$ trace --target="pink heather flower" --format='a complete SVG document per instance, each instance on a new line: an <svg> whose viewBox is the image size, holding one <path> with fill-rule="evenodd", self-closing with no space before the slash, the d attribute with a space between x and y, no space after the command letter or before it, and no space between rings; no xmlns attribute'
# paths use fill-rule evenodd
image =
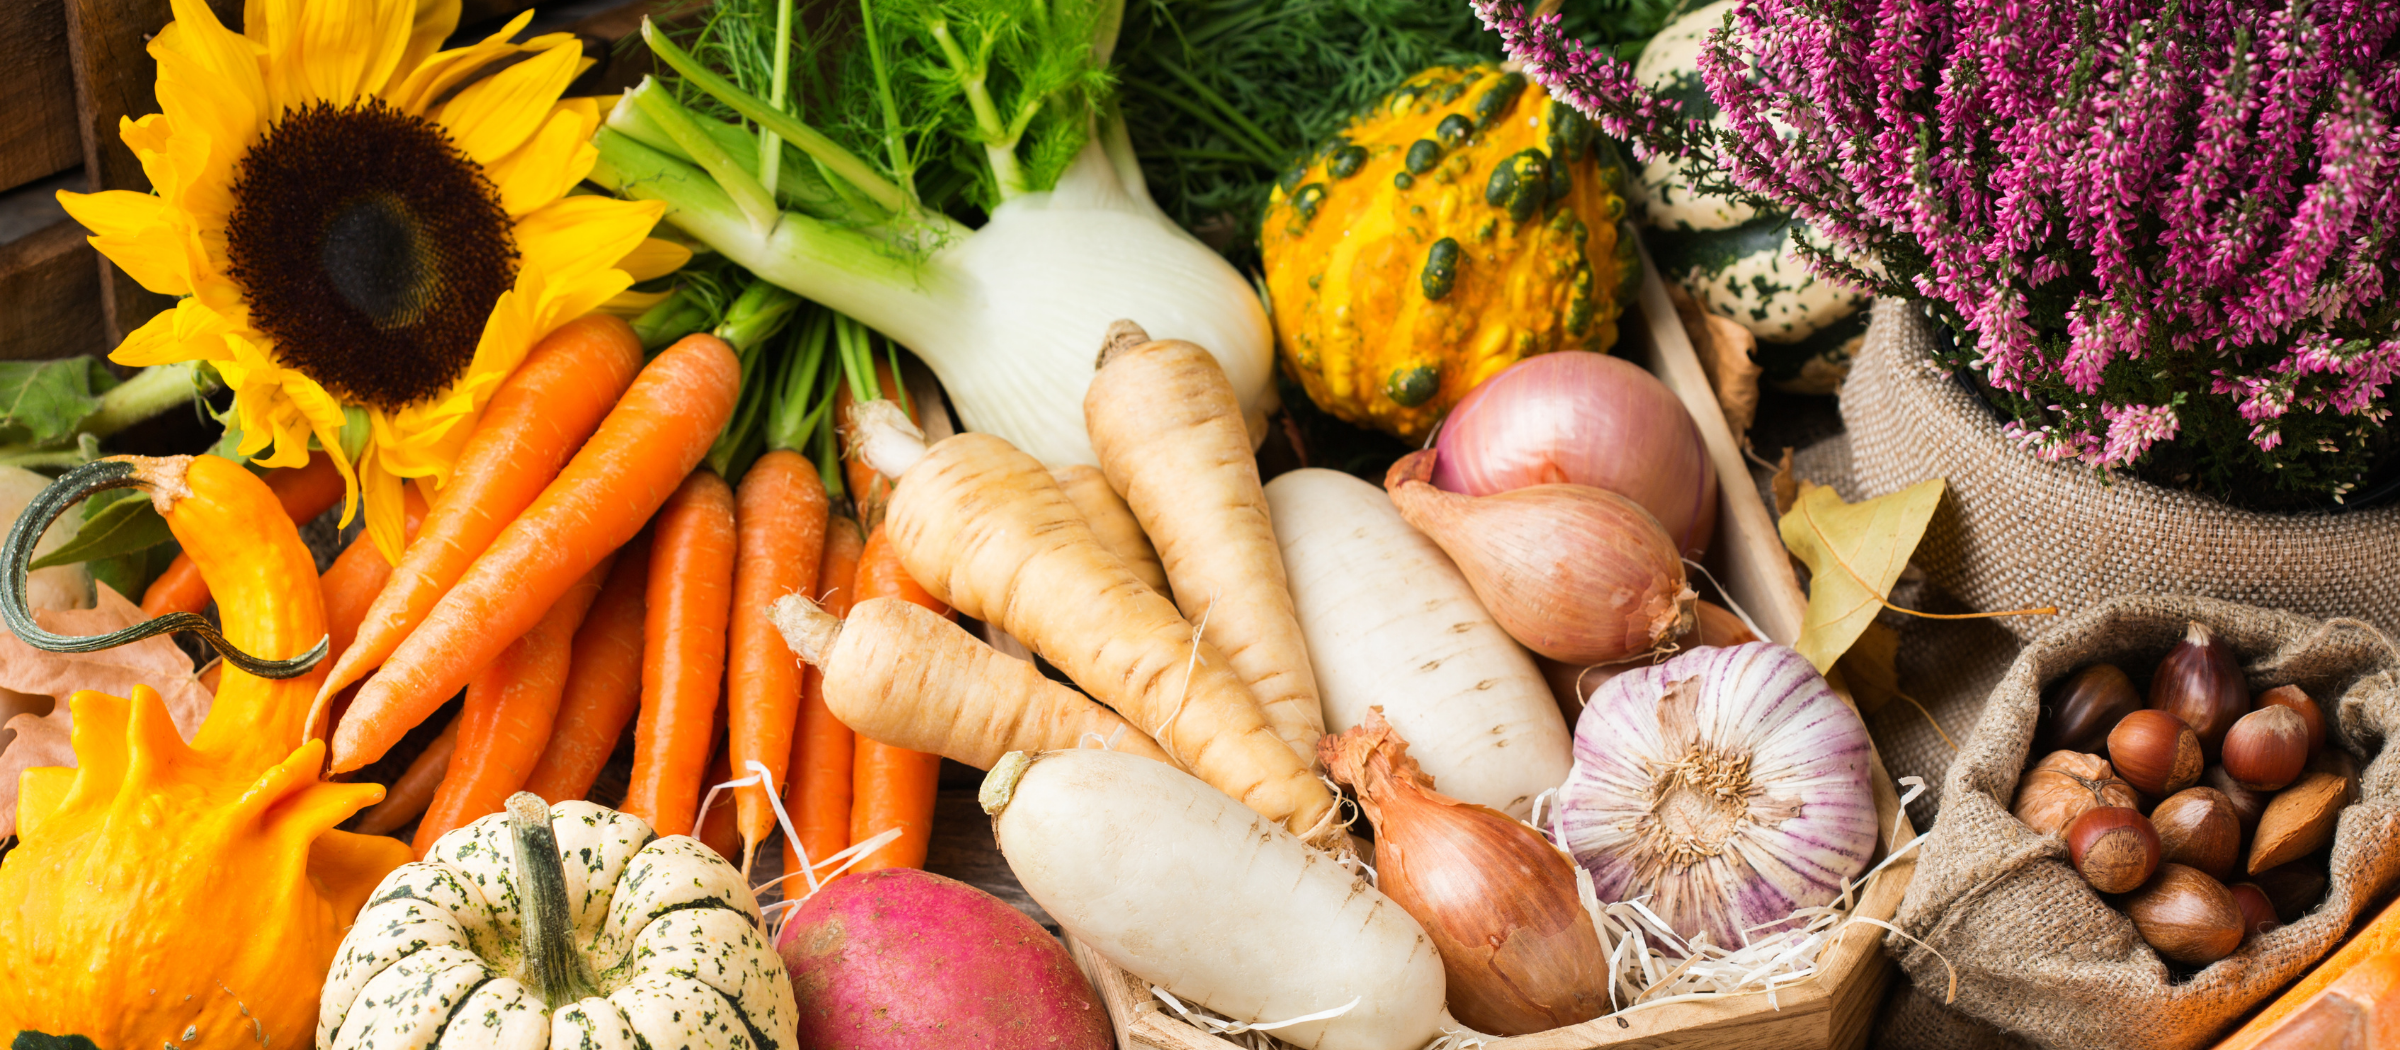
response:
<svg viewBox="0 0 2400 1050"><path fill-rule="evenodd" d="M2100 413L2109 423L2105 447L2098 465L2105 467L2127 466L2137 461L2158 443L2173 440L2180 428L2180 420L2171 406L2116 406L2103 403Z"/></svg>

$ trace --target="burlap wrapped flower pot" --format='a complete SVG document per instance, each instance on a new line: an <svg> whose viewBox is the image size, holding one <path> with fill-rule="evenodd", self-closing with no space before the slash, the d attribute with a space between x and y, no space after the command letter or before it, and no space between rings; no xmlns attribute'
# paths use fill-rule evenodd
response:
<svg viewBox="0 0 2400 1050"><path fill-rule="evenodd" d="M2377 893L2400 875L2400 762L2382 744L2400 724L2400 651L2377 629L2357 620L2318 620L2198 597L2130 596L2101 601L2026 646L1990 698L1947 773L1942 809L1894 923L1908 936L1890 935L1885 944L1922 992L1939 999L1955 969L1960 1011L2061 1050L2176 1050L2207 1045L2250 1009L2298 977L2336 946ZM2113 662L2141 681L2194 621L2205 624L2240 655L2253 691L2295 683L2324 705L2331 739L2363 762L2358 801L2342 812L2328 858L2331 884L2321 903L2275 931L2247 938L2235 954L2199 970L2172 969L2144 942L2131 920L2075 873L2062 838L2034 833L2010 811L2036 728L2045 687L2094 662Z"/></svg>
<svg viewBox="0 0 2400 1050"><path fill-rule="evenodd" d="M2197 594L2324 617L2355 616L2400 636L2400 505L2340 513L2272 514L2253 512L2120 476L2111 481L2077 464L2045 464L2007 439L1990 408L1940 370L1930 356L1936 324L1911 303L1881 300L1841 396L1841 410L1861 495L1877 498L1934 476L1947 479L1948 491L1914 558L1935 585L1973 607L1993 610L2056 606L2069 613L2111 596L2126 594ZM2039 634L2055 622L2043 616L1995 621L2024 638Z"/></svg>

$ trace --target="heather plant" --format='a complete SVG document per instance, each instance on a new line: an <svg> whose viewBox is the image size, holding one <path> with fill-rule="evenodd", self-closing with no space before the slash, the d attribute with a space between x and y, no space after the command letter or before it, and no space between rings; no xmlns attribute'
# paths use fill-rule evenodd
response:
<svg viewBox="0 0 2400 1050"><path fill-rule="evenodd" d="M2400 0L1744 0L1702 56L1701 75L1724 116L1717 124L1681 120L1675 103L1641 89L1625 64L1564 36L1554 16L1529 18L1509 0L1472 0L1528 74L1643 152L1693 156L1707 188L1791 209L1821 243L1805 251L1820 274L1867 290L1923 301L1957 335L1940 364L1969 370L2028 453L2270 506L2343 499L2400 465L2390 421L2400 363L2400 133Z"/></svg>

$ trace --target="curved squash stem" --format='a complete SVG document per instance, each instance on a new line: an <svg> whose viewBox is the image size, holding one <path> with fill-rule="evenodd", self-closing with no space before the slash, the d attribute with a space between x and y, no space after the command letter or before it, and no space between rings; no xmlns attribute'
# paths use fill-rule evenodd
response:
<svg viewBox="0 0 2400 1050"><path fill-rule="evenodd" d="M514 849L514 875L521 907L521 927L524 968L519 980L541 996L548 1009L554 1011L596 993L581 955L572 939L574 923L549 806L539 795L520 791L506 802Z"/></svg>

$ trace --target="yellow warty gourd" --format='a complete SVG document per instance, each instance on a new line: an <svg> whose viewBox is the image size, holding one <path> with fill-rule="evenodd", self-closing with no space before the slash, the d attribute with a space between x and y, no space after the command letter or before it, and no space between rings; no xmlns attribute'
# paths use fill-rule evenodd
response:
<svg viewBox="0 0 2400 1050"><path fill-rule="evenodd" d="M1418 74L1368 109L1275 189L1262 225L1262 247L1281 363L1319 406L1343 419L1418 441L1460 397L1489 376L1528 356L1563 349L1608 350L1640 264L1632 241L1620 237L1622 171L1586 119L1519 74L1490 67L1438 67Z"/></svg>

